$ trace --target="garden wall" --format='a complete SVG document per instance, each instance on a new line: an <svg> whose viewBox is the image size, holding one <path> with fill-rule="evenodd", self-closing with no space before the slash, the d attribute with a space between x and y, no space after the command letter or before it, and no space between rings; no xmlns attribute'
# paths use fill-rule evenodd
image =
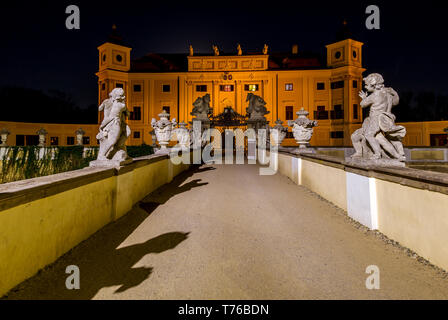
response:
<svg viewBox="0 0 448 320"><path fill-rule="evenodd" d="M132 163L119 168L87 168L53 175L7 183L0 185L0 296L21 282L37 273L38 270L48 265L107 224L121 217L131 210L132 206L158 187L171 181L173 177L189 167L184 164L174 165L168 157L152 155L138 158Z"/></svg>

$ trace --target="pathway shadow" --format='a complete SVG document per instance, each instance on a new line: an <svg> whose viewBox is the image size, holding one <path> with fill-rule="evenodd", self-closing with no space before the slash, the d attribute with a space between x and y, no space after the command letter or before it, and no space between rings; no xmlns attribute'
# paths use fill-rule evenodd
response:
<svg viewBox="0 0 448 320"><path fill-rule="evenodd" d="M19 285L8 293L4 298L9 299L91 299L104 287L118 286L114 292L123 292L133 287L137 286L150 277L153 267L132 267L147 254L159 254L175 248L188 238L189 232L173 232L165 233L141 243L132 245L126 247L118 248L141 223L155 210L175 195L207 184L198 179L183 183L194 174L214 169L216 168L195 166L193 168L180 174L169 184L162 186L146 197L127 214L115 222L111 223L77 246L59 259L53 264L40 271L37 275ZM79 267L80 273L80 290L68 290L65 284L66 278L70 275L65 273L65 268L70 265L75 265Z"/></svg>

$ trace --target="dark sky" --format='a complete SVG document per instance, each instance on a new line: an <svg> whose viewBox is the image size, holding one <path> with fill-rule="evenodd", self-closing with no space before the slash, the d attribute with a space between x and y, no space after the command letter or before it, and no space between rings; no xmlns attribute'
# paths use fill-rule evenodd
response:
<svg viewBox="0 0 448 320"><path fill-rule="evenodd" d="M72 1L46 2L39 1L2 3L0 10L1 54L0 85L15 85L45 90L58 89L72 94L81 107L97 102L97 82L95 74L98 67L97 46L103 43L110 32L112 24L116 24L125 41L132 47L132 57L139 57L149 52L168 53L187 53L189 44L193 45L195 52L211 52L211 44L217 44L221 50L234 53L237 43L241 44L243 50L260 51L266 42L272 51L289 51L293 43L299 44L299 49L325 54L325 45L334 42L336 33L345 18L355 38L365 43L363 50L363 63L368 72L379 72L383 74L387 85L395 88L398 92L406 90L420 91L427 90L448 94L447 27L446 28L448 2L423 1L415 4L409 1L370 2L277 0L265 1L162 1ZM79 5L81 15L81 30L66 30L65 25L66 16L65 7L71 4ZM380 7L381 30L367 30L365 26L366 15L365 10L370 3Z"/></svg>

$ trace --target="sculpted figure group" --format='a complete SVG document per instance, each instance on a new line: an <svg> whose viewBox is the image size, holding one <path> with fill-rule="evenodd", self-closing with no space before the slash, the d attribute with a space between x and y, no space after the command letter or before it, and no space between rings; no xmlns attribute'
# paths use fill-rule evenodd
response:
<svg viewBox="0 0 448 320"><path fill-rule="evenodd" d="M370 111L369 115L364 121L361 128L355 131L351 137L355 152L351 159L365 158L370 160L391 159L403 162L406 160L403 146L401 142L406 133L405 127L395 124L396 117L392 112L392 107L398 105L399 101L399 97L396 91L391 88L384 87L384 78L379 73L373 73L364 78L365 84L366 92L361 91L359 94L362 100L360 104L362 108L370 107Z"/></svg>

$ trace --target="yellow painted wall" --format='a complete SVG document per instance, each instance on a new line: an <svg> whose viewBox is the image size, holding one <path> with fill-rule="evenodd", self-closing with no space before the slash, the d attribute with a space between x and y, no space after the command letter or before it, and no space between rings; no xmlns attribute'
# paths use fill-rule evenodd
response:
<svg viewBox="0 0 448 320"><path fill-rule="evenodd" d="M345 170L336 168L330 166L310 161L302 158L301 179L302 185L317 193L340 208L347 210L347 204L346 183Z"/></svg>
<svg viewBox="0 0 448 320"><path fill-rule="evenodd" d="M382 180L376 178L379 230L390 238L411 249L434 264L448 270L448 195L436 192L414 188L395 183Z"/></svg>
<svg viewBox="0 0 448 320"><path fill-rule="evenodd" d="M62 255L104 226L126 214L132 207L136 203L153 190L171 180L173 176L188 168L188 164L175 166L168 159L164 157L154 162L139 166L128 172L110 177L53 195L13 207L0 212L0 296L24 280L32 276L40 269L53 262ZM81 173L84 168L76 172ZM13 183L10 186L21 182Z"/></svg>
<svg viewBox="0 0 448 320"><path fill-rule="evenodd" d="M378 230L390 238L409 248L432 263L444 269L448 270L448 214L448 198L447 194L407 186L400 183L392 182L374 177L376 190L376 205L378 213ZM298 158L299 163L297 175L301 178L301 182L294 179L296 174L291 168L291 159L297 157L292 155L280 154L278 164L279 173L287 176L298 184L306 187L343 209L347 211L346 176L346 170L332 167L322 160L320 164L303 157Z"/></svg>

